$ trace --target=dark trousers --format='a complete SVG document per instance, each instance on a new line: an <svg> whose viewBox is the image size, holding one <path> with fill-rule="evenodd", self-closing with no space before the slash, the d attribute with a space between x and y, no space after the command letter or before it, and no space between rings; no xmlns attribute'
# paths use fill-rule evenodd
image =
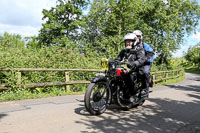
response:
<svg viewBox="0 0 200 133"><path fill-rule="evenodd" d="M128 88L131 95L135 94L136 90L135 91L136 88L135 87L138 76L137 78L138 73L137 75L138 72L131 72L133 73L128 73L125 77L124 76L125 80L127 87Z"/></svg>
<svg viewBox="0 0 200 133"><path fill-rule="evenodd" d="M128 88L130 89L130 93L132 94L136 92L136 90L134 90L135 86L135 82L137 78L141 78L142 84L142 88L140 89L144 89L148 91L149 89L150 74L150 70L152 65L152 63L147 63L149 64L145 64L143 68L141 74L140 72L136 72L130 73L124 77L127 79L125 80ZM137 77L138 76L140 77Z"/></svg>
<svg viewBox="0 0 200 133"><path fill-rule="evenodd" d="M144 73L142 77L142 85L143 83L142 87L143 89L148 91L149 89L150 73L150 71L152 64L153 63L148 63L144 65L144 72L143 70Z"/></svg>

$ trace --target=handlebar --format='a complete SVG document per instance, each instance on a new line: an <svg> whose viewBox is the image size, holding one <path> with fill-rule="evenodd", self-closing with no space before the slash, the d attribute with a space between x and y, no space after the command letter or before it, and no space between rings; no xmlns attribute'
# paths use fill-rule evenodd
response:
<svg viewBox="0 0 200 133"><path fill-rule="evenodd" d="M127 65L129 63L122 62L118 60L112 60L111 62L115 63L117 65Z"/></svg>
<svg viewBox="0 0 200 133"><path fill-rule="evenodd" d="M108 61L112 64L119 65L127 65L129 63L118 61L120 60L110 60ZM131 68L127 74L129 74L135 71L136 69L136 67L132 68Z"/></svg>

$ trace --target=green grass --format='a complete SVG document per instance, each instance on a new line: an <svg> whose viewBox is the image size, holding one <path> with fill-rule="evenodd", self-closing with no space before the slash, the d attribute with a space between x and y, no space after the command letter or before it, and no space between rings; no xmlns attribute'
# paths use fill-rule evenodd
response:
<svg viewBox="0 0 200 133"><path fill-rule="evenodd" d="M53 87L51 87L51 91L47 92L40 92L35 90L33 91L30 89L18 89L13 91L9 90L4 91L0 92L0 102L11 101L19 100L30 99L42 98L58 96L71 95L85 94L84 93L85 91L84 90L74 91L76 92L72 91L67 92L65 89L61 90ZM63 88L65 88L64 86Z"/></svg>
<svg viewBox="0 0 200 133"><path fill-rule="evenodd" d="M29 89L21 89L11 90L13 91L8 90L0 92L0 102L11 101L17 100L30 99L42 98L58 96L71 95L73 95L84 94L87 87L87 85L85 85L85 89L80 89L77 91L73 91L73 86L70 87L72 90L68 92L66 91L65 87L61 87L61 89L59 89L55 87L51 87L47 88L52 90L51 91L43 92L39 89L41 88L37 88L33 90ZM155 84L154 86L159 86L168 84L175 83L179 82L185 79L185 75L183 74L180 78L174 79L170 79L166 81L160 82Z"/></svg>
<svg viewBox="0 0 200 133"><path fill-rule="evenodd" d="M180 77L175 79L171 79L157 83L153 86L160 86L170 84L179 82L184 80L185 79L185 75L184 74Z"/></svg>
<svg viewBox="0 0 200 133"><path fill-rule="evenodd" d="M193 73L198 74L200 74L200 70L198 65L188 64L186 65L185 66L185 72Z"/></svg>

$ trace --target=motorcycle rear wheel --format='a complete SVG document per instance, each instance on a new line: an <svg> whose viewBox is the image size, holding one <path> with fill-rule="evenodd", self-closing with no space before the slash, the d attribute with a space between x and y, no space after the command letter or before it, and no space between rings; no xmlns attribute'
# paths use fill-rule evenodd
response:
<svg viewBox="0 0 200 133"><path fill-rule="evenodd" d="M123 95L123 89L118 86L117 91L117 101L120 106L125 110L131 109L133 106L133 104L128 100L130 99L125 99Z"/></svg>
<svg viewBox="0 0 200 133"><path fill-rule="evenodd" d="M84 99L85 106L87 111L92 115L99 115L105 112L107 107L108 98L109 96L109 92L107 88L106 90L106 83L104 82L98 82L96 83L91 83L87 88Z"/></svg>

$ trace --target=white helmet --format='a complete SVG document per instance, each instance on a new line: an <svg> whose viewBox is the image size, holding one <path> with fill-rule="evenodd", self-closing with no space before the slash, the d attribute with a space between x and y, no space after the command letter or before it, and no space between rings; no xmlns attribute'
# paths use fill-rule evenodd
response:
<svg viewBox="0 0 200 133"><path fill-rule="evenodd" d="M143 38L142 33L140 30L136 30L132 33L136 34L136 36L138 36L142 39Z"/></svg>
<svg viewBox="0 0 200 133"><path fill-rule="evenodd" d="M125 35L123 39L124 41L129 40L136 40L137 37L136 34L132 33L129 33Z"/></svg>

